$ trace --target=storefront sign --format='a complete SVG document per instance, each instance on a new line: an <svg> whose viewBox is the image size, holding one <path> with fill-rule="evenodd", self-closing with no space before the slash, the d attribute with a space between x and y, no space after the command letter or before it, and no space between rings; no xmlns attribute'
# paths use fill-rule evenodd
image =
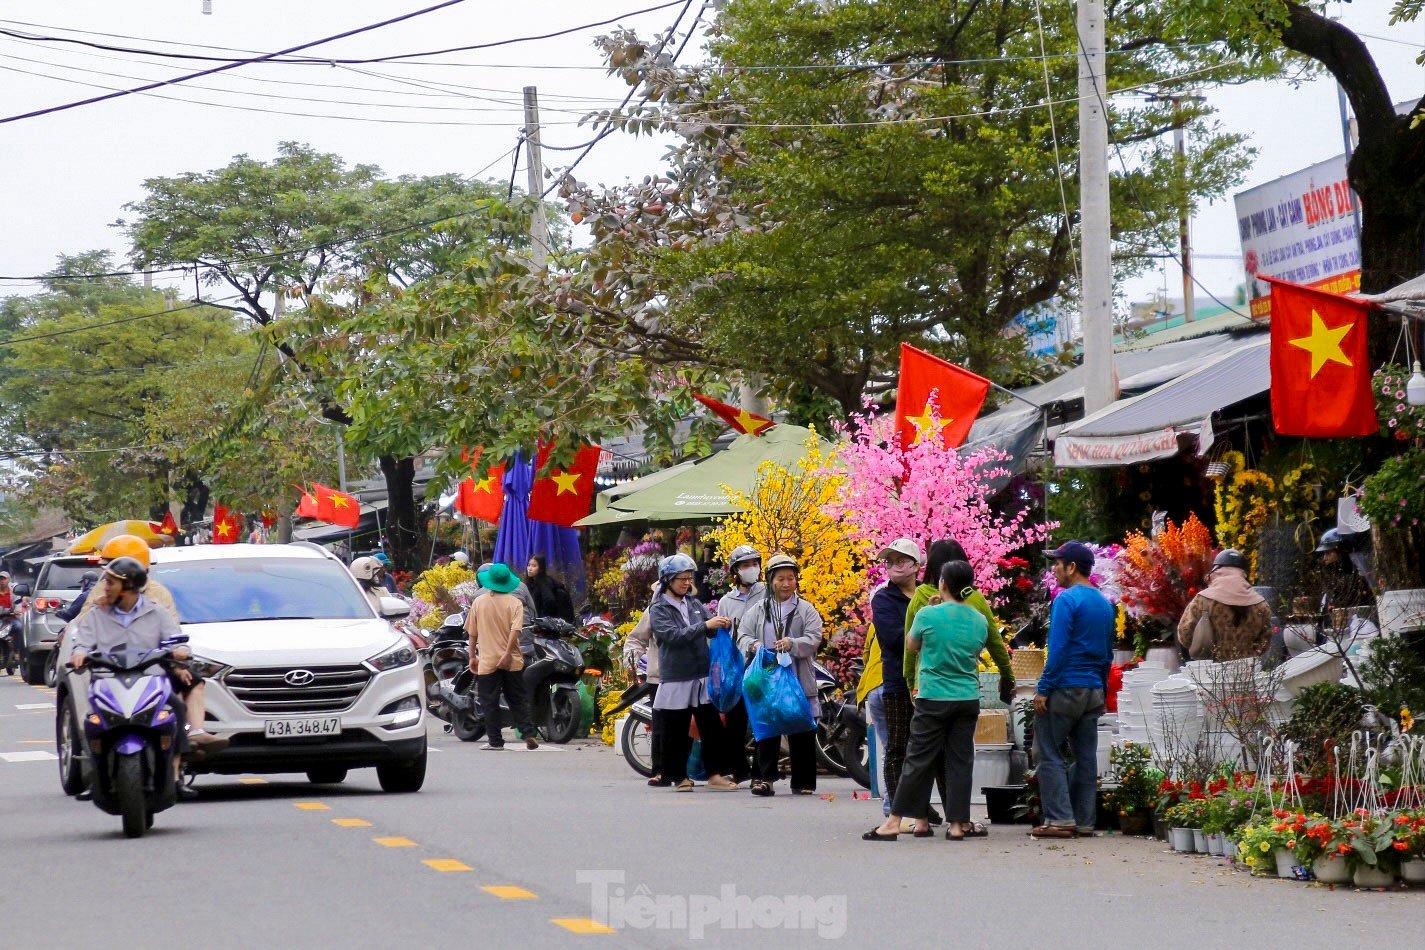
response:
<svg viewBox="0 0 1425 950"><path fill-rule="evenodd" d="M1172 427L1157 431L1113 436L1078 436L1061 433L1054 444L1055 464L1060 467L1102 467L1121 466L1176 456L1179 452L1179 435L1196 436L1199 440L1198 453L1204 452L1212 445L1213 433L1210 420L1205 419L1199 425L1182 428Z"/></svg>
<svg viewBox="0 0 1425 950"><path fill-rule="evenodd" d="M1360 288L1360 252L1356 218L1356 198L1348 183L1345 156L1338 156L1234 196L1242 251L1250 292L1251 315L1258 319L1270 316L1270 287L1256 275L1263 274L1337 293L1351 293Z"/></svg>

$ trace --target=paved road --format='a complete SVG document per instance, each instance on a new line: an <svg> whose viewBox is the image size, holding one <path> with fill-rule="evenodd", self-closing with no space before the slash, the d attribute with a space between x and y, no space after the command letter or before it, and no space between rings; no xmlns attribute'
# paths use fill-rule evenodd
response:
<svg viewBox="0 0 1425 950"><path fill-rule="evenodd" d="M827 799L646 789L617 755L595 744L490 753L434 731L427 787L416 795L384 795L370 772L356 772L341 786L312 786L300 776L210 777L199 781L203 799L160 814L150 837L126 841L116 819L61 795L53 757L51 696L12 678L0 679L0 947L8 949L91 947L102 939L141 946L158 945L154 921L176 919L197 930L205 947L387 948L393 945L537 947L623 946L800 947L838 936L846 946L936 946L950 940L967 947L1149 945L1160 948L1218 946L1419 946L1425 893L1361 893L1247 878L1214 859L1174 857L1155 843L1111 837L1056 845L1031 842L1020 828L993 828L989 840L953 843L940 839L864 844L858 835L877 821L878 803L854 799L847 780L822 780Z"/></svg>

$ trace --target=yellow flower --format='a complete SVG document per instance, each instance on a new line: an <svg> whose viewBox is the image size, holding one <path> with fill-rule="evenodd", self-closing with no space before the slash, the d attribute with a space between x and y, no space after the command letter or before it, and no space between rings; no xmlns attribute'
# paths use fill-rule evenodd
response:
<svg viewBox="0 0 1425 950"><path fill-rule="evenodd" d="M1267 853L1271 850L1271 846L1269 842L1263 841L1260 845L1260 849L1263 853Z"/></svg>

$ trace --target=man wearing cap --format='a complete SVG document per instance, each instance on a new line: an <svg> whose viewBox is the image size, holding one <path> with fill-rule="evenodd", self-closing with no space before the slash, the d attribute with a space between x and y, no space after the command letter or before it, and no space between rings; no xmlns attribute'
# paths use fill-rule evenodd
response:
<svg viewBox="0 0 1425 950"><path fill-rule="evenodd" d="M1093 835L1096 816L1097 746L1098 719L1103 715L1115 633L1115 608L1090 580L1095 558L1091 548L1073 540L1046 554L1052 561L1055 580L1062 589L1052 604L1046 664L1037 686L1034 744L1043 823L1031 832L1032 837L1059 839ZM1076 758L1071 771L1066 765L1062 750L1067 743Z"/></svg>
<svg viewBox="0 0 1425 950"><path fill-rule="evenodd" d="M887 583L873 594L871 601L872 619L880 649L883 672L881 707L885 724L883 811L887 816L898 785L907 747L912 710L911 696L903 671L903 654L907 611L918 582L918 576L923 554L918 544L910 538L899 538L882 550L878 557L886 566Z"/></svg>
<svg viewBox="0 0 1425 950"><path fill-rule="evenodd" d="M476 576L485 593L473 601L467 614L466 629L470 636L471 669L477 676L478 697L486 730L486 749L497 750L504 748L499 701L502 693L526 747L532 750L538 748L535 727L531 719L522 678L524 659L520 647L520 635L524 620L524 607L514 593L519 586L519 579L507 565L498 563L482 568Z"/></svg>

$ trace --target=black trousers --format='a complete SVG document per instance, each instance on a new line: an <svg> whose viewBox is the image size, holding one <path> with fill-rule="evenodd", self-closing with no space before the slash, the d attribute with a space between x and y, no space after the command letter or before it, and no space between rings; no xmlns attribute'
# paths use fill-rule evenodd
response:
<svg viewBox="0 0 1425 950"><path fill-rule="evenodd" d="M677 783L687 778L687 763L692 744L689 725L696 720L701 740L702 757L709 776L725 774L725 731L720 714L713 705L705 703L694 708L658 710L655 715L661 715L662 735L661 751L662 761L661 775L664 779Z"/></svg>
<svg viewBox="0 0 1425 950"><path fill-rule="evenodd" d="M662 741L664 729L660 710L651 709L650 737L651 745L651 760L655 776L661 775L662 759ZM651 705L655 701L659 684L649 683L650 691L648 698Z"/></svg>
<svg viewBox="0 0 1425 950"><path fill-rule="evenodd" d="M816 790L816 730L812 730L787 736L791 770L790 783L793 790ZM778 779L782 737L776 736L761 740L756 743L756 761L754 779L772 784Z"/></svg>
<svg viewBox="0 0 1425 950"><path fill-rule="evenodd" d="M900 779L907 750L910 724L912 717L912 702L908 693L889 694L883 693L882 700L887 729L887 746L883 753L884 777L884 795L894 801Z"/></svg>
<svg viewBox="0 0 1425 950"><path fill-rule="evenodd" d="M725 760L728 775L735 781L740 782L746 781L753 773L749 767L747 750L748 722L748 712L744 701L739 703L730 711L723 714L725 726Z"/></svg>
<svg viewBox="0 0 1425 950"><path fill-rule="evenodd" d="M535 736L536 730L531 717L523 682L523 671L497 670L491 673L477 675L477 688L482 717L486 727L487 742L495 746L503 745L502 724L499 700L502 693L510 710L510 715L522 737L527 738Z"/></svg>
<svg viewBox="0 0 1425 950"><path fill-rule="evenodd" d="M944 773L948 796L944 803L946 821L969 822L975 730L979 714L979 700L949 701L916 699L903 767L890 812L900 817L923 818L928 817L930 793L935 776L936 758L943 753L945 762Z"/></svg>

